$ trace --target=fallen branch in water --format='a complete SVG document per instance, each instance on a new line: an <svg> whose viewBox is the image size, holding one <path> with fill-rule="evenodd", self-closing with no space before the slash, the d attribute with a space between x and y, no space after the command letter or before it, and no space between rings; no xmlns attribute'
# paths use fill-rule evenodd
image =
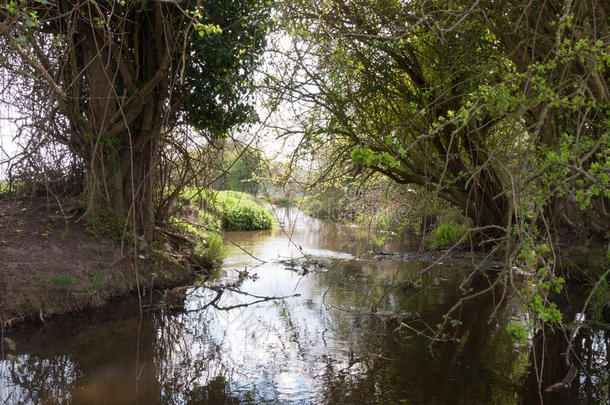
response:
<svg viewBox="0 0 610 405"><path fill-rule="evenodd" d="M244 307L252 305L263 302L275 300L279 300L301 296L298 293L286 296L261 296L249 293L238 289L232 286L228 285L229 286L220 286L204 287L213 290L217 292L217 298L219 299L222 294L226 291L229 291L257 299L258 300L247 303L238 304L226 307L221 307L215 304L217 303L216 297L210 304L215 308L219 310L229 310L241 307Z"/></svg>
<svg viewBox="0 0 610 405"><path fill-rule="evenodd" d="M301 296L298 293L286 296L276 296L262 297L258 300L247 303L238 304L226 307L221 307L215 304L213 305L215 309L226 311L241 307L245 307L256 304L268 301L277 300L281 300L289 298ZM250 296L255 297L254 295L246 294Z"/></svg>
<svg viewBox="0 0 610 405"><path fill-rule="evenodd" d="M210 290L215 291L216 295L210 302L199 308L186 311L189 312L196 312L207 308L212 307L218 310L226 311L241 307L245 307L256 304L269 301L286 299L301 296L298 293L284 296L263 296L257 295L243 291L237 288L238 286L247 275L246 271L239 274L241 277L236 281L222 285L214 286L184 286L175 288L175 289L166 291L166 297L172 297L175 301L177 296L178 300L186 300L186 293L189 288L204 288ZM222 296L227 291L232 292L256 299L255 301L227 306L225 307L217 305ZM241 276L244 272L246 276Z"/></svg>

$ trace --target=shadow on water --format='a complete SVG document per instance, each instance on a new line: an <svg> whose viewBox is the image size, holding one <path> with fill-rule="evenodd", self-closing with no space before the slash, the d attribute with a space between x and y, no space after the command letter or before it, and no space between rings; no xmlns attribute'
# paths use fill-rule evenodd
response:
<svg viewBox="0 0 610 405"><path fill-rule="evenodd" d="M421 284L410 283L426 265L417 261L362 259L362 253L380 248L380 241L339 225L315 220L293 209L283 211L281 221L286 228L267 232L232 232L225 235L252 255L229 243L220 283L248 273L240 288L250 295L225 290L215 308L208 305L218 293L204 287L190 289L182 310L162 308L146 313L141 321L129 300L104 309L55 320L43 329L29 328L11 335L17 345L17 361L0 361L0 404L240 404L244 403L353 404L388 403L430 404L504 404L539 403L529 348L515 345L505 331L506 324L519 316L520 305L511 298L496 312L491 293L465 302L442 341L435 344L430 352L428 337L450 307L464 295L461 289L471 269L462 267L435 266L424 273ZM568 393L550 393L554 403L604 403L608 396L606 349L609 336L601 334L575 340L584 360L601 363L589 377L579 377ZM305 255L331 264L316 271L298 271L287 266L285 261ZM255 301L255 296L286 296L300 294L290 299L268 301L229 310L218 309ZM484 287L483 277L466 284L466 290ZM546 367L557 369L551 380L566 370L548 359ZM404 244L385 245L385 250L400 252ZM409 326L396 331L401 322Z"/></svg>

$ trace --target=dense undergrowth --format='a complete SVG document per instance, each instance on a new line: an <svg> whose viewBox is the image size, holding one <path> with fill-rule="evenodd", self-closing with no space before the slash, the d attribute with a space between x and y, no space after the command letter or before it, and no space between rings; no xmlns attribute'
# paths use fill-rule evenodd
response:
<svg viewBox="0 0 610 405"><path fill-rule="evenodd" d="M272 213L260 205L248 193L233 191L222 191L187 189L181 195L177 212L170 218L170 224L181 232L202 241L196 244L193 253L197 260L209 263L213 266L217 266L225 256L225 251L223 247L223 239L220 232L226 230L245 231L270 229L276 224Z"/></svg>
<svg viewBox="0 0 610 405"><path fill-rule="evenodd" d="M182 195L181 211L189 208L196 209L198 218L204 226L215 230L246 231L272 229L275 224L275 219L272 213L261 205L248 193L235 191L215 191L207 190L202 192L192 189L187 189Z"/></svg>
<svg viewBox="0 0 610 405"><path fill-rule="evenodd" d="M275 224L275 219L272 213L263 207L258 203L247 193L232 191L220 191L214 194L214 199L217 209L221 214L223 228L227 230L238 231L261 230L271 229Z"/></svg>

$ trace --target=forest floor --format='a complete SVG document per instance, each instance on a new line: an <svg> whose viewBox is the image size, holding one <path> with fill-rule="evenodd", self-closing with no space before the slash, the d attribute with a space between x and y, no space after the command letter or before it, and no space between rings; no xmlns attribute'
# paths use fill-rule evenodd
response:
<svg viewBox="0 0 610 405"><path fill-rule="evenodd" d="M29 319L39 319L42 323L49 316L100 306L113 299L125 296L136 290L138 283L143 294L150 295L155 290L167 288L186 283L194 278L194 274L187 269L157 257L134 256L117 241L96 238L85 231L85 226L56 202L48 199L18 200L8 197L0 197L0 324L8 327ZM136 266L138 270L138 280L136 281Z"/></svg>

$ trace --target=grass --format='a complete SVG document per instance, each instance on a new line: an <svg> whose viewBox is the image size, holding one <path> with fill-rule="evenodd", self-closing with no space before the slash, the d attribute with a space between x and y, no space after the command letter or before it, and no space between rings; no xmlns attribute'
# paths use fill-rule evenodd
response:
<svg viewBox="0 0 610 405"><path fill-rule="evenodd" d="M223 244L223 237L213 231L206 231L204 226L201 225L199 218L195 224L190 223L175 217L170 217L170 224L176 229L192 236L196 236L196 239L204 239L203 243L197 242L192 253L192 258L196 265L207 269L220 265L226 254ZM164 251L160 250L155 253L164 256Z"/></svg>
<svg viewBox="0 0 610 405"><path fill-rule="evenodd" d="M107 280L105 275L95 275L89 280L91 283L92 287L87 290L87 296L91 296L101 291L104 286L105 286Z"/></svg>
<svg viewBox="0 0 610 405"><path fill-rule="evenodd" d="M272 229L275 224L275 219L272 213L257 203L249 194L240 192L230 191L220 191L214 194L214 202L217 209L221 214L224 229L235 231L243 231Z"/></svg>
<svg viewBox="0 0 610 405"><path fill-rule="evenodd" d="M198 245L195 250L194 254L198 256L201 259L210 263L215 266L221 263L226 256L226 251L223 245L223 240L221 236L217 234L213 233L208 233L205 238L205 245Z"/></svg>
<svg viewBox="0 0 610 405"><path fill-rule="evenodd" d="M52 277L51 276L51 281L58 286L64 288L69 289L75 286L76 284L76 280L70 276L68 275L57 275Z"/></svg>

